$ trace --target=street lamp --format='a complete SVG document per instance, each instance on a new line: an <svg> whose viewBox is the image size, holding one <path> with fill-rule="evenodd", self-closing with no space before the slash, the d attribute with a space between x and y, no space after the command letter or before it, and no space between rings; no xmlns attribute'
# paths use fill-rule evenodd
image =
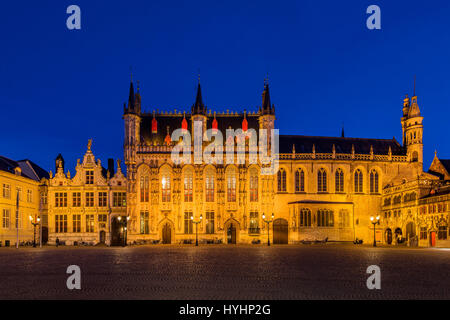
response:
<svg viewBox="0 0 450 320"><path fill-rule="evenodd" d="M374 239L373 246L376 247L376 228L375 226L380 223L380 217L379 215L375 217L373 216L370 217L371 223L373 224L374 228Z"/></svg>
<svg viewBox="0 0 450 320"><path fill-rule="evenodd" d="M34 220L30 214L29 218L34 228L34 232L33 247L36 247L36 226L40 224L40 217L36 217L36 215ZM35 222L32 221L35 220Z"/></svg>
<svg viewBox="0 0 450 320"><path fill-rule="evenodd" d="M201 214L199 220L195 221L193 216L191 216L192 223L193 222L196 226L196 241L195 246L198 246L198 224L203 220L202 216Z"/></svg>
<svg viewBox="0 0 450 320"><path fill-rule="evenodd" d="M124 218L124 221L122 221L122 217L120 216L117 218L119 222L122 227L122 232L123 236L122 245L123 247L126 246L127 228L127 223L130 219L130 216L127 216L125 220Z"/></svg>
<svg viewBox="0 0 450 320"><path fill-rule="evenodd" d="M268 246L270 246L270 234L269 236L270 230L270 223L272 223L274 218L274 214L272 213L271 219L267 219L267 221L264 213L262 217L264 222L267 223L268 235Z"/></svg>

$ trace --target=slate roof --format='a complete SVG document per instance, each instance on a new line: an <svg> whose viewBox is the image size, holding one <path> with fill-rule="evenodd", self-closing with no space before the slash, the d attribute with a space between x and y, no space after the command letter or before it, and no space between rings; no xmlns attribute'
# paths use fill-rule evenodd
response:
<svg viewBox="0 0 450 320"><path fill-rule="evenodd" d="M394 139L380 139L358 138L334 137L306 136L298 135L280 135L279 140L279 153L292 153L293 145L295 145L295 153L312 153L313 145L315 146L315 153L332 153L333 148L333 144L335 145L336 153L351 154L352 152L352 145L354 145L356 155L357 154L370 154L370 148L373 147L374 154L388 155L390 146L391 148L392 155L406 155L406 150Z"/></svg>
<svg viewBox="0 0 450 320"><path fill-rule="evenodd" d="M157 133L152 133L151 127L153 116L153 114L144 114L142 117L140 127L141 141L151 145L156 142L157 145L164 145L164 140L167 134L167 127L169 127L169 134L171 135L174 130L181 128L183 118L183 114L156 114L155 117L158 127ZM244 117L244 113L237 114L233 114L216 114L216 119L218 123L218 130L222 132L224 136L223 138L225 144L226 136L226 129L230 128L235 129L242 128L242 124ZM249 129L254 128L257 133L259 129L258 114L246 114L245 116L247 120ZM207 114L207 129L211 129L214 116L214 114ZM185 116L188 123L189 132L192 125L191 114L186 114Z"/></svg>
<svg viewBox="0 0 450 320"><path fill-rule="evenodd" d="M39 166L30 160L26 159L17 161L1 156L0 157L0 170L15 174L15 168L20 166L21 170L21 176L37 181L39 181L43 178L49 178L48 172L43 169Z"/></svg>

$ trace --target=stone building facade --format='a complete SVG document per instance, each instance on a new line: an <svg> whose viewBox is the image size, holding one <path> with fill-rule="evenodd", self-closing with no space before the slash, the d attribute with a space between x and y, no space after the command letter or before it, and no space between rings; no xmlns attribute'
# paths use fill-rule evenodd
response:
<svg viewBox="0 0 450 320"><path fill-rule="evenodd" d="M126 190L127 180L121 170L120 161L117 161L116 172L112 158L108 162L108 169L103 168L100 159L96 159L91 149L92 140L90 140L82 162L78 158L75 176L72 177L70 171L65 172L64 160L60 154L56 159L56 174L50 173L50 177L46 184L48 189L48 203L49 243L54 245L58 241L67 245L80 244L95 244L102 243L120 245L126 231Z"/></svg>
<svg viewBox="0 0 450 320"><path fill-rule="evenodd" d="M268 82L264 87L261 106L253 112L214 112L206 107L203 101L201 87L199 83L195 102L189 111L160 112L156 110L149 112L142 112L140 90L135 91L131 82L128 103L124 105L125 140L124 145L124 156L127 169L127 215L129 219L128 241L150 241L166 243L178 243L194 240L196 226L201 241L232 243L264 242L268 237L276 243L291 243L310 240L351 241L357 238L370 242L373 237L373 228L369 217L381 214L384 188L400 178L409 180L422 174L423 160L423 124L416 96L404 100L401 119L402 144L393 139L370 139L341 137L279 136L279 171L271 175L261 175L262 163L225 164L195 163L194 155L190 152L191 164L172 162L171 151L181 142L172 140L174 130L181 129L193 133L195 120L201 121L204 130L241 129L244 133L251 129L275 129L275 106L271 104ZM209 144L205 141L201 146L204 151ZM382 236L378 231L378 240L382 242ZM246 148L246 160L250 156Z"/></svg>

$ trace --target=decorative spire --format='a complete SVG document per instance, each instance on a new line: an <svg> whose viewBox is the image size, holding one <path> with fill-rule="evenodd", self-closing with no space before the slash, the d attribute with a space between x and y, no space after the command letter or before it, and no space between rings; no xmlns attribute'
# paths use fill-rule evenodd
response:
<svg viewBox="0 0 450 320"><path fill-rule="evenodd" d="M153 111L152 127L152 133L155 134L156 134L158 130L157 129L157 121L155 117L155 111Z"/></svg>
<svg viewBox="0 0 450 320"><path fill-rule="evenodd" d="M188 125L187 121L185 117L185 112L183 112L182 128L183 131L187 131L188 129Z"/></svg>
<svg viewBox="0 0 450 320"><path fill-rule="evenodd" d="M192 114L206 114L206 108L203 102L201 88L200 79L200 75L199 75L197 92L195 104L192 107Z"/></svg>
<svg viewBox="0 0 450 320"><path fill-rule="evenodd" d="M344 125L344 121L342 124L341 137L344 138L345 138Z"/></svg>
<svg viewBox="0 0 450 320"><path fill-rule="evenodd" d="M169 147L171 143L172 142L171 139L170 132L170 128L171 127L167 126L167 134L164 141Z"/></svg>
<svg viewBox="0 0 450 320"><path fill-rule="evenodd" d="M248 122L246 118L246 111L244 111L244 118L242 122L242 130L243 132L247 132L248 128Z"/></svg>
<svg viewBox="0 0 450 320"><path fill-rule="evenodd" d="M128 105L128 109L129 111L133 110L134 112L135 106L135 95L133 83L132 79L131 78L129 93Z"/></svg>
<svg viewBox="0 0 450 320"><path fill-rule="evenodd" d="M212 128L213 132L217 132L218 128L218 123L216 119L216 112L214 112L214 118L212 122Z"/></svg>
<svg viewBox="0 0 450 320"><path fill-rule="evenodd" d="M264 82L264 89L262 95L262 113L265 114L273 114L274 108L271 104L269 89L269 86L268 79L265 79Z"/></svg>

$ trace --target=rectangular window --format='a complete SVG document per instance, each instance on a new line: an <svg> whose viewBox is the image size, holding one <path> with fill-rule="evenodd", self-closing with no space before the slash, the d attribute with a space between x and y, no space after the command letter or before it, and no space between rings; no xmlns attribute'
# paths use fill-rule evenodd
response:
<svg viewBox="0 0 450 320"><path fill-rule="evenodd" d="M447 240L447 226L439 226L438 233L438 240Z"/></svg>
<svg viewBox="0 0 450 320"><path fill-rule="evenodd" d="M65 192L56 192L55 195L55 207L67 207L67 193Z"/></svg>
<svg viewBox="0 0 450 320"><path fill-rule="evenodd" d="M426 240L427 238L427 228L425 227L421 227L420 230L420 240Z"/></svg>
<svg viewBox="0 0 450 320"><path fill-rule="evenodd" d="M94 207L94 192L86 192L86 207Z"/></svg>
<svg viewBox="0 0 450 320"><path fill-rule="evenodd" d="M92 214L88 214L90 215L86 215L86 232L89 233L93 233L94 231L95 222L94 215Z"/></svg>
<svg viewBox="0 0 450 320"><path fill-rule="evenodd" d="M106 228L107 224L107 215L105 214L99 214L98 216L99 228Z"/></svg>
<svg viewBox="0 0 450 320"><path fill-rule="evenodd" d="M333 211L327 210L319 210L317 213L318 224L317 222L318 227L333 227L334 225L334 216Z"/></svg>
<svg viewBox="0 0 450 320"><path fill-rule="evenodd" d="M193 232L193 222L191 218L192 214L192 212L185 212L184 217L184 233L187 234L192 234Z"/></svg>
<svg viewBox="0 0 450 320"><path fill-rule="evenodd" d="M259 225L259 216L258 212L250 212L250 221L249 230L249 234L257 234L260 232Z"/></svg>
<svg viewBox="0 0 450 320"><path fill-rule="evenodd" d="M116 207L126 207L126 192L114 192L113 195L113 206Z"/></svg>
<svg viewBox="0 0 450 320"><path fill-rule="evenodd" d="M30 203L32 202L32 190L27 190L27 202Z"/></svg>
<svg viewBox="0 0 450 320"><path fill-rule="evenodd" d="M55 232L58 233L67 233L67 215L55 215Z"/></svg>
<svg viewBox="0 0 450 320"><path fill-rule="evenodd" d="M339 213L339 227L342 228L347 228L350 226L349 213L347 210L341 210Z"/></svg>
<svg viewBox="0 0 450 320"><path fill-rule="evenodd" d="M92 170L87 170L86 173L86 184L89 185L95 184L94 183L94 171Z"/></svg>
<svg viewBox="0 0 450 320"><path fill-rule="evenodd" d="M74 192L72 195L73 203L73 207L81 207L81 192Z"/></svg>
<svg viewBox="0 0 450 320"><path fill-rule="evenodd" d="M107 205L107 192L99 192L98 195L98 206L101 207L106 207Z"/></svg>
<svg viewBox="0 0 450 320"><path fill-rule="evenodd" d="M11 186L8 184L3 184L3 198L10 199L11 197Z"/></svg>
<svg viewBox="0 0 450 320"><path fill-rule="evenodd" d="M206 212L206 233L209 234L214 234L215 232L215 217L214 212Z"/></svg>
<svg viewBox="0 0 450 320"><path fill-rule="evenodd" d="M147 211L142 211L140 214L140 233L143 234L149 234L149 212Z"/></svg>
<svg viewBox="0 0 450 320"><path fill-rule="evenodd" d="M9 229L10 227L10 210L8 209L3 209L2 222L2 227L5 229Z"/></svg>
<svg viewBox="0 0 450 320"><path fill-rule="evenodd" d="M81 231L81 215L77 214L79 215L74 215L72 216L73 222L73 232L76 233L80 233Z"/></svg>
<svg viewBox="0 0 450 320"><path fill-rule="evenodd" d="M47 205L47 196L46 192L41 192L40 195L40 200L42 205Z"/></svg>

